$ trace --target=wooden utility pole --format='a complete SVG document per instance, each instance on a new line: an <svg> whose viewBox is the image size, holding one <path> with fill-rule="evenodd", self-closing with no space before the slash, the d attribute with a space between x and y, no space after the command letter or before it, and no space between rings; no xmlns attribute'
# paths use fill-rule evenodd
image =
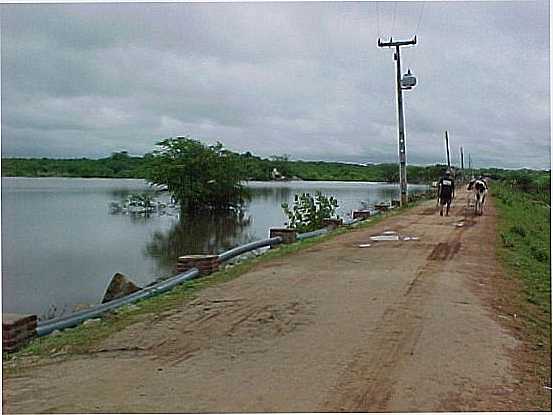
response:
<svg viewBox="0 0 553 415"><path fill-rule="evenodd" d="M400 189L400 205L402 206L407 203L407 188L406 165L406 153L404 124L403 105L401 77L401 72L400 49L401 46L414 45L416 44L416 35L411 41L398 41L394 42L390 37L390 42L382 42L378 38L378 47L395 47L394 58L396 62L396 83L397 91L398 113L399 152L399 167Z"/></svg>
<svg viewBox="0 0 553 415"><path fill-rule="evenodd" d="M448 134L447 129L445 132L445 141L447 157L447 162L448 168L449 170L451 166L450 163L450 152Z"/></svg>

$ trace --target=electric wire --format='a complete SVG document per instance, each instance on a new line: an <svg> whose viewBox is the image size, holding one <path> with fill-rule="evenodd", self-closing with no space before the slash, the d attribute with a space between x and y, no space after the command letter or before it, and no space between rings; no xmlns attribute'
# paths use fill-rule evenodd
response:
<svg viewBox="0 0 553 415"><path fill-rule="evenodd" d="M379 12L378 1L375 2L376 11L377 29L377 37L380 38L381 36L380 24L379 19Z"/></svg>
<svg viewBox="0 0 553 415"><path fill-rule="evenodd" d="M418 22L416 27L415 34L417 34L421 23L425 6L426 2L422 2L422 5L421 10L419 16Z"/></svg>
<svg viewBox="0 0 553 415"><path fill-rule="evenodd" d="M397 6L397 2L394 2L393 16L392 21L392 28L390 34L392 37L393 35L393 34L395 26L396 14Z"/></svg>

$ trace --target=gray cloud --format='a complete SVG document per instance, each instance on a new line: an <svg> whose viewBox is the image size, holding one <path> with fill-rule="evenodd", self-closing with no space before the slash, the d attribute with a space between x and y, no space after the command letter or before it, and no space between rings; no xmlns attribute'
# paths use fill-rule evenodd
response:
<svg viewBox="0 0 553 415"><path fill-rule="evenodd" d="M376 37L408 38L417 32L418 46L401 49L403 69L412 68L419 80L418 86L405 94L408 162L423 164L444 161L443 130L449 130L454 161L458 160L458 149L461 144L477 165L544 168L550 166L549 43L549 7L547 1L492 2L423 2L265 3L7 4L1 5L2 87L2 156L103 157L114 151L126 150L135 155L150 151L158 139L186 134L211 142L220 140L233 150L267 155L288 153L294 158L366 162L395 161L397 157L397 121L392 50L376 48Z"/></svg>

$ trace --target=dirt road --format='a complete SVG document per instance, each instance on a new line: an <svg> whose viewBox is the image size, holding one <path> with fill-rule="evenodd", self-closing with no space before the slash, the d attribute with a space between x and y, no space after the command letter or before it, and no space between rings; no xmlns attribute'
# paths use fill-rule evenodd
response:
<svg viewBox="0 0 553 415"><path fill-rule="evenodd" d="M499 276L495 255L495 211L490 204L484 217L466 217L460 201L449 218L436 215L434 202L427 202L418 207L366 229L349 232L304 251L263 264L235 280L204 290L193 302L133 326L109 338L93 354L26 371L5 381L5 408L10 412L165 412L299 412L523 410L509 395L517 386L511 357L518 341L498 323L497 315L489 305L494 295L490 281ZM388 230L419 239L373 242L370 237Z"/></svg>

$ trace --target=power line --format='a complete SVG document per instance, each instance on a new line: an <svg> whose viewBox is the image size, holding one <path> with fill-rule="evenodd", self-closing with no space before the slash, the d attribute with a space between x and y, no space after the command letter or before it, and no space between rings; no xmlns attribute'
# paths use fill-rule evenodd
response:
<svg viewBox="0 0 553 415"><path fill-rule="evenodd" d="M380 38L381 33L380 28L379 17L379 13L378 2L375 2L376 9L377 27L377 37Z"/></svg>
<svg viewBox="0 0 553 415"><path fill-rule="evenodd" d="M419 28L422 20L424 9L426 2L423 2L422 5L421 10L418 21L416 28L415 33L419 33Z"/></svg>
<svg viewBox="0 0 553 415"><path fill-rule="evenodd" d="M395 22L397 6L397 2L394 2L393 16L392 23L392 28L390 34L392 37L394 30L395 26Z"/></svg>

